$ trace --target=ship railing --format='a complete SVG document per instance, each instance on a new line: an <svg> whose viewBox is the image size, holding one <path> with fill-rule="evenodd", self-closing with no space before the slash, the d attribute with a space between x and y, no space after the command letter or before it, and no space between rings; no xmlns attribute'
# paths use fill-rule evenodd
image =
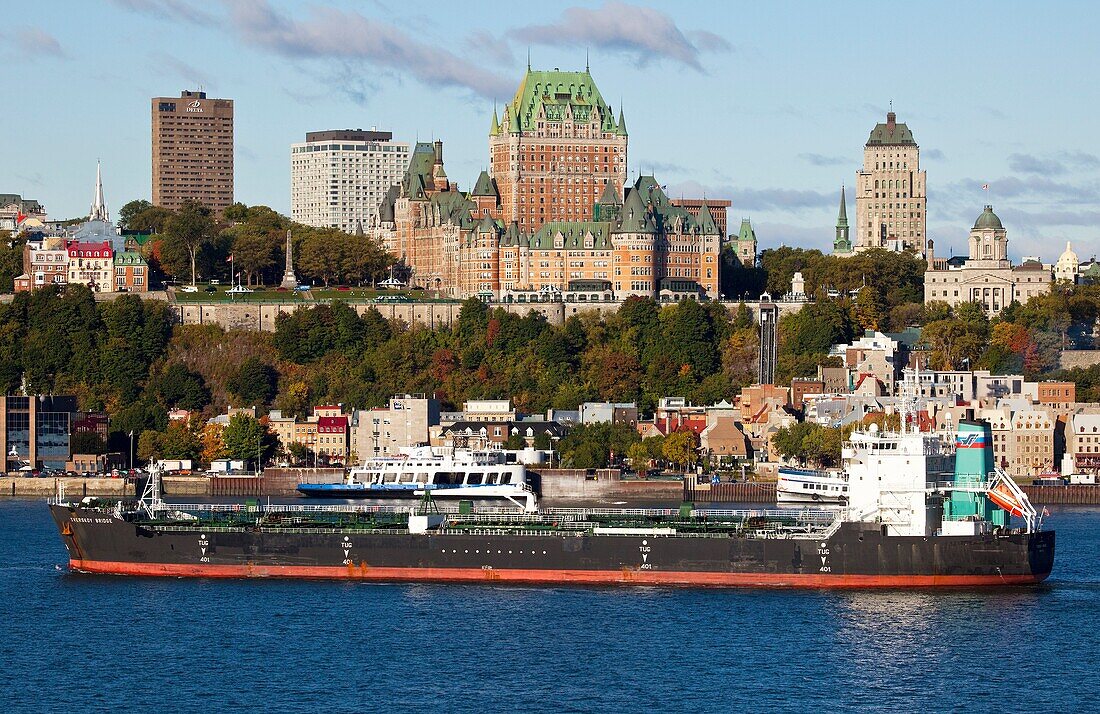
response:
<svg viewBox="0 0 1100 714"><path fill-rule="evenodd" d="M185 512L213 512L272 513L354 513L365 514L378 513L414 515L420 511L420 504L399 506L385 505L292 504L262 504L253 506L237 503L180 503L165 503L158 510L162 512L180 511ZM514 508L485 507L477 509L479 514L492 515L522 515ZM458 505L451 506L440 504L436 501L435 505L438 512L447 515L460 513Z"/></svg>

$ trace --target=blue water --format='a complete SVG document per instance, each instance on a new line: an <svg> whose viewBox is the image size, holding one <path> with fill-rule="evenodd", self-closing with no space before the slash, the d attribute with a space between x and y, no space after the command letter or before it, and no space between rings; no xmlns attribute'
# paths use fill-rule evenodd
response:
<svg viewBox="0 0 1100 714"><path fill-rule="evenodd" d="M66 555L43 503L0 500L0 699L8 711L293 711L556 712L725 711L1100 711L1100 687L1094 658L1100 650L1100 509L1056 509L1047 524L1058 531L1057 565L1046 587L1026 589L859 592L673 589L605 589L327 583L283 581L190 581L71 575L65 571Z"/></svg>

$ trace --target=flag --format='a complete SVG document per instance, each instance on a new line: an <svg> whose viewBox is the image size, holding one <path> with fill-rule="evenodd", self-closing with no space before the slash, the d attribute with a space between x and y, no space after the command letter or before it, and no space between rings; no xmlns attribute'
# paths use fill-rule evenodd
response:
<svg viewBox="0 0 1100 714"><path fill-rule="evenodd" d="M232 263L234 259L234 257L231 253L227 258L227 262Z"/></svg>
<svg viewBox="0 0 1100 714"><path fill-rule="evenodd" d="M1050 515L1050 513L1048 509L1044 506L1042 510L1041 517L1046 517Z"/></svg>
<svg viewBox="0 0 1100 714"><path fill-rule="evenodd" d="M982 185L982 190L984 191L988 191L989 189L989 185L990 184L986 183Z"/></svg>
<svg viewBox="0 0 1100 714"><path fill-rule="evenodd" d="M20 224L27 219L28 216L20 211L17 211L16 222L18 224Z"/></svg>
<svg viewBox="0 0 1100 714"><path fill-rule="evenodd" d="M132 438L134 436L134 432L132 429L129 433L129 437Z"/></svg>

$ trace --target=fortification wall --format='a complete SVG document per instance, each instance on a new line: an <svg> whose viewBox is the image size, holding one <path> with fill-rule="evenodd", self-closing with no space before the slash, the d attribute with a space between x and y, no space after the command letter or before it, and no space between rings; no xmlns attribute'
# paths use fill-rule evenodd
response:
<svg viewBox="0 0 1100 714"><path fill-rule="evenodd" d="M300 301L280 303L245 302L237 303L213 302L205 303L197 302L177 303L172 305L178 324L216 324L227 330L274 331L277 316L319 303ZM410 324L420 324L433 328L448 327L457 320L461 307L461 302L415 302L411 303L352 303L351 307L361 316L373 307L388 319L395 319ZM571 316L595 313L607 315L618 311L622 302L601 303L492 303L491 308L499 308L516 315L525 316L533 310L542 314L550 324L561 325ZM778 303L781 315L796 312L806 303ZM756 318L759 312L757 303L747 303ZM727 309L735 311L740 303L726 302Z"/></svg>

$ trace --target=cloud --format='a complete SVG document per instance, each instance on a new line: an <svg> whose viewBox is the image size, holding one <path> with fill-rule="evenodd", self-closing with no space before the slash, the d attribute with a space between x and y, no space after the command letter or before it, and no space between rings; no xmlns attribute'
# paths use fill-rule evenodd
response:
<svg viewBox="0 0 1100 714"><path fill-rule="evenodd" d="M737 210L766 211L770 210L789 211L830 208L839 200L839 190L835 195L831 192L778 188L741 188L727 185L707 186L693 180L671 184L667 192L669 196L711 197L731 200Z"/></svg>
<svg viewBox="0 0 1100 714"><path fill-rule="evenodd" d="M1047 175L1057 175L1066 173L1066 166L1056 159L1043 159L1027 154L1014 153L1008 156L1008 165L1011 170L1020 173L1029 173Z"/></svg>
<svg viewBox="0 0 1100 714"><path fill-rule="evenodd" d="M934 149L921 149L921 157L925 159L934 160L944 160L946 157L942 150L933 148Z"/></svg>
<svg viewBox="0 0 1100 714"><path fill-rule="evenodd" d="M826 167L842 165L849 163L849 158L841 156L829 156L813 153L803 153L798 155L799 158L815 166L819 166Z"/></svg>
<svg viewBox="0 0 1100 714"><path fill-rule="evenodd" d="M189 64L170 54L163 52L154 52L150 56L154 64L159 68L162 73L176 77L183 80L193 86L206 86L210 84L207 74Z"/></svg>
<svg viewBox="0 0 1100 714"><path fill-rule="evenodd" d="M688 169L683 165L673 162L665 162L657 160L650 160L646 159L638 162L639 169L645 173L651 174L660 173L666 173L681 174L687 172Z"/></svg>
<svg viewBox="0 0 1100 714"><path fill-rule="evenodd" d="M366 17L357 12L318 7L312 8L308 19L298 19L280 13L265 0L241 0L230 5L229 28L246 43L288 58L344 62L349 72L360 72L362 63L393 72L398 76L410 76L428 86L465 89L484 97L505 98L511 93L512 83L497 74L483 69L445 49L418 40L393 25Z"/></svg>
<svg viewBox="0 0 1100 714"><path fill-rule="evenodd" d="M118 7L134 12L174 22L182 22L197 25L213 25L217 21L215 17L196 5L183 0L110 0Z"/></svg>
<svg viewBox="0 0 1100 714"><path fill-rule="evenodd" d="M732 194L736 199L737 205L745 209L758 210L778 209L796 211L808 209L819 209L829 207L838 197L818 191L780 188L772 188L756 189L746 188L744 189L732 189Z"/></svg>
<svg viewBox="0 0 1100 714"><path fill-rule="evenodd" d="M625 53L634 57L641 65L655 59L667 59L703 72L699 56L705 52L729 51L730 45L725 39L706 31L683 32L669 15L653 8L634 6L615 0L609 0L596 9L571 7L564 10L559 20L551 24L518 27L508 32L510 38L522 43L555 46L590 47Z"/></svg>
<svg viewBox="0 0 1100 714"><path fill-rule="evenodd" d="M496 63L502 65L514 65L515 57L506 40L497 37L485 30L479 30L471 34L464 42L466 49L475 55L487 55Z"/></svg>
<svg viewBox="0 0 1100 714"><path fill-rule="evenodd" d="M19 56L25 58L35 58L40 57L60 59L66 59L68 56L57 39L48 33L40 29L32 27L15 28L12 32L0 35L0 39L6 40Z"/></svg>

